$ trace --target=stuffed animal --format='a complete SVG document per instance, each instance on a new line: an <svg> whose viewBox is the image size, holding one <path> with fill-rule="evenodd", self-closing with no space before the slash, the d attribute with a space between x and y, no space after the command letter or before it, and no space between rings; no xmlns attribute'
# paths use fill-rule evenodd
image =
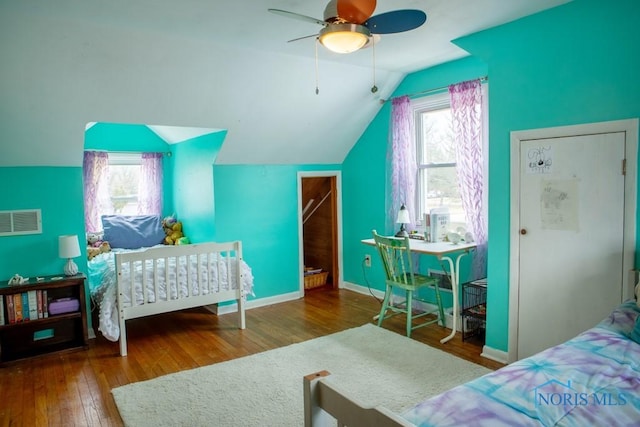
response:
<svg viewBox="0 0 640 427"><path fill-rule="evenodd" d="M171 228L177 221L175 215L172 215L168 216L163 219L162 224L163 228Z"/></svg>
<svg viewBox="0 0 640 427"><path fill-rule="evenodd" d="M183 236L178 239L175 244L178 245L186 245L190 244L190 241L188 237Z"/></svg>
<svg viewBox="0 0 640 427"><path fill-rule="evenodd" d="M177 244L180 239L184 237L182 230L182 223L176 219L174 215L163 218L163 228L165 232L166 236L164 240L164 244L173 245ZM183 242L179 244L185 244L183 240Z"/></svg>
<svg viewBox="0 0 640 427"><path fill-rule="evenodd" d="M102 241L99 247L89 246L87 248L87 254L88 260L92 259L96 256L102 253L106 253L111 251L111 249L110 244L106 241Z"/></svg>
<svg viewBox="0 0 640 427"><path fill-rule="evenodd" d="M99 247L102 243L102 236L100 233L96 233L90 232L91 233L87 233L87 242L88 246L95 247L95 248Z"/></svg>

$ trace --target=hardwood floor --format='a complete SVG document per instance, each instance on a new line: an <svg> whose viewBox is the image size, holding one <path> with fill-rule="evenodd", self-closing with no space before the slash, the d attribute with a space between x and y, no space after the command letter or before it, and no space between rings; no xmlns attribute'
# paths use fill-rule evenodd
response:
<svg viewBox="0 0 640 427"><path fill-rule="evenodd" d="M237 330L235 315L216 316L201 308L128 321L128 357L120 357L118 343L109 342L100 335L91 342L88 350L64 353L16 362L0 367L0 426L121 426L122 422L110 392L115 387L183 370L194 368L288 345L372 322L372 316L378 312L380 305L373 297L344 290L317 289L308 292L304 299L247 310L247 330ZM412 338L495 370L503 365L480 356L481 346L461 339L460 334L444 346L438 342L449 331L439 326L433 325L413 331ZM385 322L385 328L404 334L404 321L399 316Z"/></svg>

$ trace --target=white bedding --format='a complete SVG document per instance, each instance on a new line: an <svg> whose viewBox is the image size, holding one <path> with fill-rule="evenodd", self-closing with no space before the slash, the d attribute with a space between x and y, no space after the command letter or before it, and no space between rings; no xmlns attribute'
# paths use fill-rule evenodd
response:
<svg viewBox="0 0 640 427"><path fill-rule="evenodd" d="M116 294L117 290L115 260L115 252L101 253L88 262L89 272L89 285L92 298L99 310L99 329L106 338L112 341L117 341L120 335ZM192 289L188 289L186 263L180 263L177 270L174 259L169 261L169 283L175 283L176 274L180 278L179 285L180 298L190 295L200 295L200 287L197 281L199 269L203 280L202 295L209 294L209 287L215 292L229 289L229 284L226 259L216 254L212 254L208 257L202 256L197 263L196 258L191 256L189 265L192 279ZM142 262L133 263L134 275L135 305L146 303L154 303L156 300L154 278L152 272L151 261L147 261L147 268L142 269ZM158 276L158 300L166 301L167 295L164 260L160 259L157 266ZM243 299L248 294L253 295L253 277L250 267L242 260L243 282ZM131 305L130 277L128 264L124 264L122 273L123 291L123 301L126 307ZM235 283L236 259L231 258L231 283ZM179 291L174 284L169 290L170 299L176 299ZM142 279L146 275L146 291L143 296ZM209 284L207 278L208 271L212 272L213 283ZM218 270L221 274L218 281Z"/></svg>

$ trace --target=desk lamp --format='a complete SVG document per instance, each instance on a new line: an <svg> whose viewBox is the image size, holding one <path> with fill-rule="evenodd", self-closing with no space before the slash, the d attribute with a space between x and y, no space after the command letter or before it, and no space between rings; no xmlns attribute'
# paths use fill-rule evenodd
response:
<svg viewBox="0 0 640 427"><path fill-rule="evenodd" d="M408 234L405 228L405 224L409 224L410 220L409 213L404 204L403 204L398 212L396 223L401 224L400 229L395 236L398 237L408 237Z"/></svg>
<svg viewBox="0 0 640 427"><path fill-rule="evenodd" d="M78 268L73 259L74 258L80 256L80 251L78 239L78 235L63 235L59 237L59 257L68 259L66 265L65 263L64 272L66 276L72 276L78 274Z"/></svg>

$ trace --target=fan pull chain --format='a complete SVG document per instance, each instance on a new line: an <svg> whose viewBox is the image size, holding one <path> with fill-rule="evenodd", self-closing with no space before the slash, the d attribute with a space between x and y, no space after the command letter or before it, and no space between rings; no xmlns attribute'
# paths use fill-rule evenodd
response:
<svg viewBox="0 0 640 427"><path fill-rule="evenodd" d="M318 47L319 41L316 37L315 50L315 69L316 85L315 92L317 96L319 93L319 85L318 58Z"/></svg>
<svg viewBox="0 0 640 427"><path fill-rule="evenodd" d="M378 88L376 85L376 70L375 63L376 65L375 58L375 48L376 42L375 44L375 39L372 35L371 37L372 47L373 67L373 85L371 89L371 92L375 94L378 90Z"/></svg>

